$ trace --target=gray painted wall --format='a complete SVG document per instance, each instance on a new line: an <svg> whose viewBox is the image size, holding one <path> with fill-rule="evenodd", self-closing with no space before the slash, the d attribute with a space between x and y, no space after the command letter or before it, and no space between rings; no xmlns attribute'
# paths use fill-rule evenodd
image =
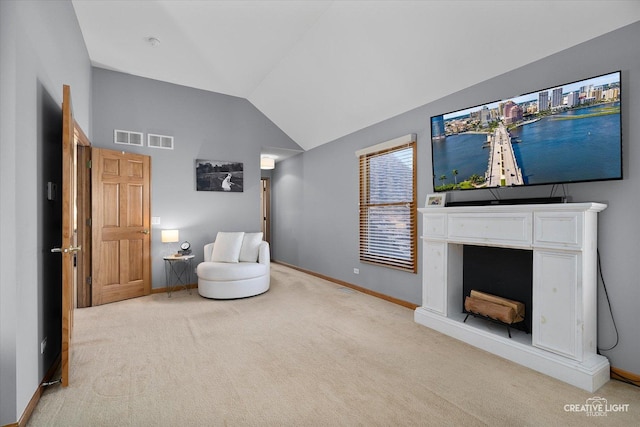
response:
<svg viewBox="0 0 640 427"><path fill-rule="evenodd" d="M42 237L43 217L47 214L43 207L47 205L43 184L47 161L43 156L44 147L51 142L52 129L61 128L62 84L71 84L76 119L86 133L90 135L91 74L88 55L71 1L31 2L0 1L0 254L0 425L16 422L38 388L43 376L61 349L53 335L44 354L40 355L40 342L51 330L60 329L60 294L52 294L47 286L50 272L46 267L46 258L60 255L50 253Z"/></svg>
<svg viewBox="0 0 640 427"><path fill-rule="evenodd" d="M151 216L160 217L161 224L152 226L152 288L165 288L165 276L162 256L178 250L178 244L170 245L161 243L161 229L179 229L181 241L190 241L195 256L194 265L203 260L203 244L213 241L218 231L260 231L260 151L263 146L300 150L299 146L245 99L190 88L98 68L93 68L93 146L107 149L139 153L151 156L152 170L152 197ZM223 160L244 163L244 192L238 193L195 191L195 159ZM118 145L113 142L114 129L141 132L173 136L174 150Z"/></svg>
<svg viewBox="0 0 640 427"><path fill-rule="evenodd" d="M640 250L640 223L636 219L640 206L637 190L640 186L640 176L636 170L640 163L640 123L636 119L640 110L640 43L640 22L626 27L469 88L281 162L273 173L273 213L274 259L292 264L417 304L421 303L421 270L415 275L361 263L358 259L358 225L357 212L358 190L358 163L354 153L358 149L409 133L416 133L418 137L418 185L419 203L423 204L426 196L433 188L431 179L430 116L613 71L622 70L624 181L573 184L566 187L573 202L591 201L608 203L609 207L599 216L599 247L604 275L621 341L614 350L604 352L613 366L640 374L640 331L637 327L639 315L635 302L640 299L638 254ZM602 287L599 283L598 331L600 348L607 348L615 344L616 336ZM542 186L523 189L504 189L499 192L500 198L542 197L550 195L551 186ZM493 198L487 190L471 193L457 193L448 195L454 200ZM475 67L483 64L469 64L469 73ZM360 275L353 274L354 266L360 269ZM421 260L422 247L419 243L419 256Z"/></svg>

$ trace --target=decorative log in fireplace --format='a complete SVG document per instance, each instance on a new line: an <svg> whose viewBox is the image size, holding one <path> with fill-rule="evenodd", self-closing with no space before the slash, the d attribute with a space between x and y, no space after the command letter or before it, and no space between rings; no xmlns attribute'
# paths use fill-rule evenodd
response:
<svg viewBox="0 0 640 427"><path fill-rule="evenodd" d="M497 322L506 326L509 337L510 339L511 335L509 325L523 321L525 317L525 307L524 303L471 289L470 295L465 298L464 308L467 313L468 313L463 322L465 323L469 315L477 316Z"/></svg>

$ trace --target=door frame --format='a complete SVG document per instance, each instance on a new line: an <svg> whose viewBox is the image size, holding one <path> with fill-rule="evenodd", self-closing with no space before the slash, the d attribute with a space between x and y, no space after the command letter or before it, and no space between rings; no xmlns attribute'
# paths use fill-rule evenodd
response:
<svg viewBox="0 0 640 427"><path fill-rule="evenodd" d="M77 275L78 277L77 285L74 293L75 297L74 307L79 308L91 307L91 303L92 239L91 224L92 219L91 198L91 157L92 149L86 136L82 135L78 140L86 142L78 146L78 157L77 172L78 194L79 198L77 206L78 214L77 232L78 234L78 243L82 246L83 250L77 254L79 258ZM77 128L81 133L81 128Z"/></svg>

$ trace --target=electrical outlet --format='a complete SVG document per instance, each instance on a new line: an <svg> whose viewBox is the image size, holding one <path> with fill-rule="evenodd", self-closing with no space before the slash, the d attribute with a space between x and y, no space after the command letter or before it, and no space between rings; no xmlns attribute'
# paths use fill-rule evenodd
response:
<svg viewBox="0 0 640 427"><path fill-rule="evenodd" d="M359 270L358 268L354 268L353 271L354 274L359 274Z"/></svg>
<svg viewBox="0 0 640 427"><path fill-rule="evenodd" d="M46 337L42 340L41 345L41 354L44 354L47 344L47 337Z"/></svg>

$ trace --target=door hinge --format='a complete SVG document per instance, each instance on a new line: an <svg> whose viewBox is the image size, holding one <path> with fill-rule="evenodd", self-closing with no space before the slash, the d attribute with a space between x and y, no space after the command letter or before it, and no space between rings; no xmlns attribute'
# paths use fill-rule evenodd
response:
<svg viewBox="0 0 640 427"><path fill-rule="evenodd" d="M86 283L87 281L87 285L92 285L92 276L87 276Z"/></svg>
<svg viewBox="0 0 640 427"><path fill-rule="evenodd" d="M92 168L92 162L93 161L89 160L87 162L87 168L90 169Z"/></svg>
<svg viewBox="0 0 640 427"><path fill-rule="evenodd" d="M92 225L92 220L91 218L87 218L86 221L86 225L87 227L91 227Z"/></svg>

